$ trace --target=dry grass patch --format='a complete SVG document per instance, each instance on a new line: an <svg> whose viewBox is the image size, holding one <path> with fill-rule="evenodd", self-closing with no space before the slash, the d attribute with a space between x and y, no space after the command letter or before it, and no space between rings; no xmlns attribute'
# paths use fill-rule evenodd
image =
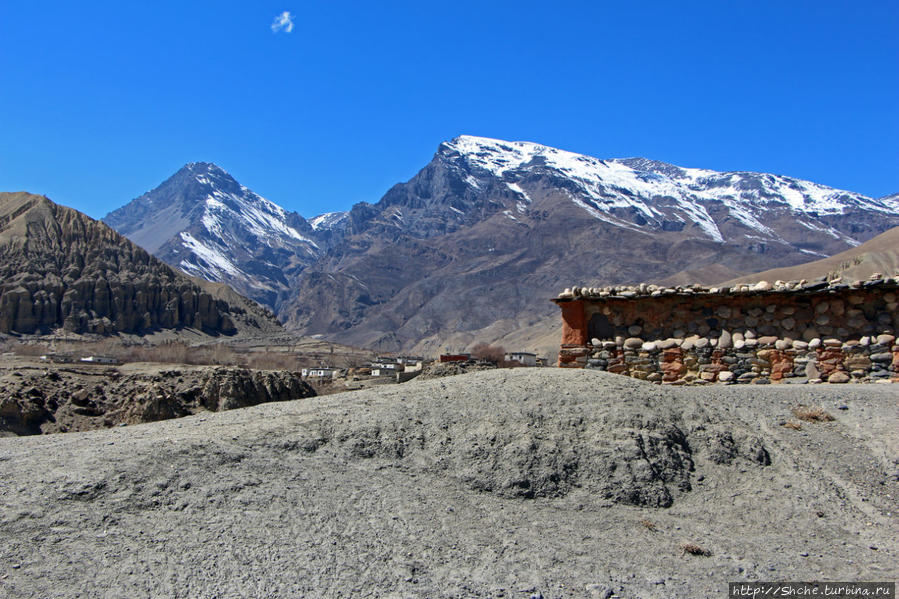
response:
<svg viewBox="0 0 899 599"><path fill-rule="evenodd" d="M712 555L710 550L704 548L694 543L685 542L680 545L681 552L681 558L687 554L699 556L708 557Z"/></svg>
<svg viewBox="0 0 899 599"><path fill-rule="evenodd" d="M800 406L792 408L793 415L800 420L808 422L824 422L833 421L835 418L821 407Z"/></svg>
<svg viewBox="0 0 899 599"><path fill-rule="evenodd" d="M648 519L644 519L639 520L639 524L649 531L654 532L657 530L657 524Z"/></svg>

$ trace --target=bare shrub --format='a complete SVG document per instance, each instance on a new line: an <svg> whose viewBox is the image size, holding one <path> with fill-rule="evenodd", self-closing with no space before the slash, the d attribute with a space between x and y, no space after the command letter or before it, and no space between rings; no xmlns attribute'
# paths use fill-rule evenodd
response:
<svg viewBox="0 0 899 599"><path fill-rule="evenodd" d="M680 545L681 552L682 550L681 557L682 557L688 554L707 557L711 556L711 551L708 550L694 543L687 542Z"/></svg>
<svg viewBox="0 0 899 599"><path fill-rule="evenodd" d="M657 530L657 524L648 519L644 518L639 521L639 524L649 531L654 532Z"/></svg>
<svg viewBox="0 0 899 599"><path fill-rule="evenodd" d="M820 407L812 407L800 405L792 409L792 412L795 417L801 420L809 422L822 422L833 421L834 417Z"/></svg>

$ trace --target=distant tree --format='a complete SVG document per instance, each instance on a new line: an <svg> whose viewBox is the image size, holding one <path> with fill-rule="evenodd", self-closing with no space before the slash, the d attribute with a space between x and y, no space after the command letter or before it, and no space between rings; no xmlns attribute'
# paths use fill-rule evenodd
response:
<svg viewBox="0 0 899 599"><path fill-rule="evenodd" d="M504 365L505 357L505 349L501 346L494 346L484 342L479 342L471 349L471 355L478 359L492 362L500 366Z"/></svg>

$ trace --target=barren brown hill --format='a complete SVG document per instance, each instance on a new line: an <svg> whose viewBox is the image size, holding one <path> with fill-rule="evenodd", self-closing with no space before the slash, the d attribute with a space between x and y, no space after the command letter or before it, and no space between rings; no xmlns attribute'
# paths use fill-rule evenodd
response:
<svg viewBox="0 0 899 599"><path fill-rule="evenodd" d="M799 265L769 270L728 280L723 285L730 285L763 281L810 279L827 276L832 278L838 276L853 280L863 280L875 273L891 274L899 272L899 226L875 237L863 244L827 258Z"/></svg>
<svg viewBox="0 0 899 599"><path fill-rule="evenodd" d="M0 193L0 332L22 334L50 333L60 328L68 333L109 335L119 333L143 334L163 330L193 329L211 335L231 335L244 330L255 333L280 331L280 326L271 313L218 289L205 290L188 277L170 267L107 226L77 211L54 203L44 196L19 193Z"/></svg>

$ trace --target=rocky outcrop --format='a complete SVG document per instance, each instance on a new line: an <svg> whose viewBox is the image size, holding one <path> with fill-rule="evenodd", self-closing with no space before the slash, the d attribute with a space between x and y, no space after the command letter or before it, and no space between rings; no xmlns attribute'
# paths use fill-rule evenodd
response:
<svg viewBox="0 0 899 599"><path fill-rule="evenodd" d="M136 371L127 367L112 368L96 367L67 367L48 365L41 368L15 368L0 374L0 433L21 435L88 430L119 425L163 420L193 414L203 410L221 411L270 402L291 400L315 396L315 391L296 373L285 371L268 371L229 367L152 368Z"/></svg>
<svg viewBox="0 0 899 599"><path fill-rule="evenodd" d="M193 328L212 335L237 333L239 323L253 329L278 329L271 313L249 314L245 307L234 306L216 297L106 226L77 211L57 205L46 198L25 193L0 193L0 333L44 333L61 328L67 332L106 335L117 333L146 333L161 329Z"/></svg>
<svg viewBox="0 0 899 599"><path fill-rule="evenodd" d="M211 411L218 411L277 401L284 401L316 395L311 386L296 373L285 371L254 371L222 367L204 373L199 399L202 406Z"/></svg>

